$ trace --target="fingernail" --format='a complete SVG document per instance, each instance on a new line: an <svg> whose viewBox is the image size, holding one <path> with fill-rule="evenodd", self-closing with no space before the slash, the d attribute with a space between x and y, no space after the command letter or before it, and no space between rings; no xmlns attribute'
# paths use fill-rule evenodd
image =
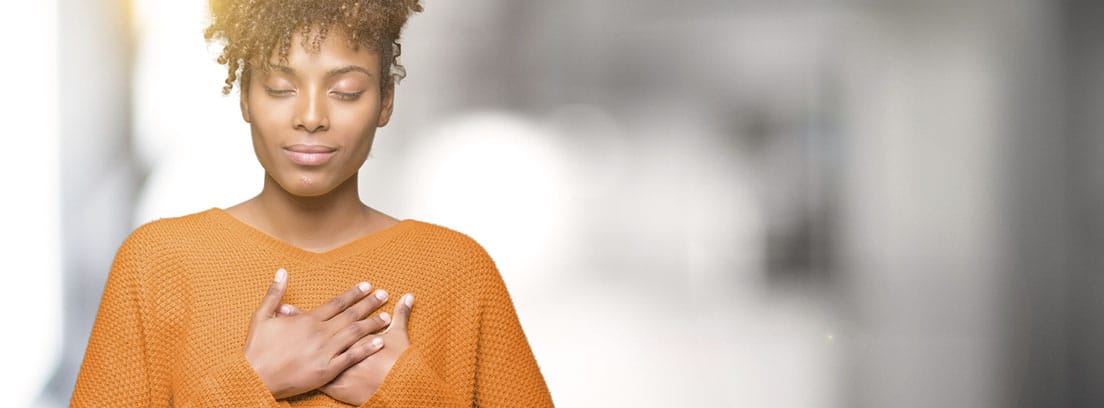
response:
<svg viewBox="0 0 1104 408"><path fill-rule="evenodd" d="M371 342L372 345L376 347L380 347L382 344L382 339L378 337L375 337Z"/></svg>
<svg viewBox="0 0 1104 408"><path fill-rule="evenodd" d="M280 312L283 314L290 314L291 312L291 308L290 306L285 304L280 307Z"/></svg>
<svg viewBox="0 0 1104 408"><path fill-rule="evenodd" d="M358 286L359 290L363 292L361 293L366 293L370 290L371 286L368 282L362 282L358 284Z"/></svg>
<svg viewBox="0 0 1104 408"><path fill-rule="evenodd" d="M280 283L286 282L287 276L287 271L283 268L281 268L276 271L276 274L274 280L275 282Z"/></svg>
<svg viewBox="0 0 1104 408"><path fill-rule="evenodd" d="M386 312L382 312L379 316L381 320L385 322L385 323L390 322L391 319L388 313Z"/></svg>
<svg viewBox="0 0 1104 408"><path fill-rule="evenodd" d="M388 295L386 291L381 289L376 291L375 295L379 300L384 301L387 299Z"/></svg>
<svg viewBox="0 0 1104 408"><path fill-rule="evenodd" d="M411 307L413 303L414 299L414 297L412 294L408 294L404 296L404 302L406 306Z"/></svg>

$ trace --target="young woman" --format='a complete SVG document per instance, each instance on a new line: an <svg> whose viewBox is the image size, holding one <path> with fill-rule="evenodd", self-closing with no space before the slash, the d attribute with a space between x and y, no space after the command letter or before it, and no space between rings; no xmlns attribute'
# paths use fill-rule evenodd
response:
<svg viewBox="0 0 1104 408"><path fill-rule="evenodd" d="M366 206L359 200L357 175L371 148L376 128L386 126L393 108L397 49L395 42L409 14L422 9L417 0L233 0L211 2L213 19L206 38L224 45L219 61L229 66L225 92L240 84L242 117L250 124L255 153L266 172L261 194L233 207L152 222L135 230L120 248L112 268L70 405L80 407L178 406L185 407L288 406L448 407L475 406L536 407L553 405L502 280L490 258L478 244L460 233L422 222L396 219Z"/></svg>

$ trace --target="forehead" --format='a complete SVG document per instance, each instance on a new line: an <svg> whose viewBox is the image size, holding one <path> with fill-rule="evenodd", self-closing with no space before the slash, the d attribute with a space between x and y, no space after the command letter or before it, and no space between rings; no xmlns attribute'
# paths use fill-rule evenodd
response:
<svg viewBox="0 0 1104 408"><path fill-rule="evenodd" d="M292 36L286 54L286 58L281 58L279 49L274 50L273 54L268 61L270 66L291 68L295 72L318 72L353 66L362 68L377 75L380 69L380 55L376 50L363 44L350 43L349 38L343 30L332 30L322 33L316 28L305 34L301 30Z"/></svg>

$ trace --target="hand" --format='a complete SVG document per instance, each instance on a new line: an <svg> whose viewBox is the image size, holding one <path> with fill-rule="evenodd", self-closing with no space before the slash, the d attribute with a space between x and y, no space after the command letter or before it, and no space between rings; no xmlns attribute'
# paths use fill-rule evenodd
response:
<svg viewBox="0 0 1104 408"><path fill-rule="evenodd" d="M381 335L386 346L361 361L346 369L330 382L321 387L320 390L335 399L350 404L358 406L367 401L377 390L399 357L410 345L407 329L407 325L411 312L413 300L413 295L405 294L396 305L394 311L394 318L386 332Z"/></svg>
<svg viewBox="0 0 1104 408"><path fill-rule="evenodd" d="M388 324L380 318L363 319L384 303L378 296L366 296L371 286L363 282L314 310L289 316L277 316L277 310L287 286L287 272L281 268L251 321L244 351L246 359L276 399L285 398L313 390L329 382L346 369L379 351L383 344L382 339L370 335Z"/></svg>
<svg viewBox="0 0 1104 408"><path fill-rule="evenodd" d="M385 347L356 364L346 369L330 382L318 389L335 399L355 406L359 406L366 402L377 390L399 357L409 346L409 341L407 327L412 308L413 294L405 294L396 305L394 311L394 318L386 332L381 334ZM299 314L298 310L286 304L281 313L292 315ZM385 321L390 320L390 316L385 311L378 316Z"/></svg>

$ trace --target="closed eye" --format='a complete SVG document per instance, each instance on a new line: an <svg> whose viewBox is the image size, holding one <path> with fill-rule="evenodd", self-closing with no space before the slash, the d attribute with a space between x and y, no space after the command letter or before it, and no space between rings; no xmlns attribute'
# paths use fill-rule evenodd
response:
<svg viewBox="0 0 1104 408"><path fill-rule="evenodd" d="M351 101L358 99L365 91L356 92L352 93L344 92L336 92L336 91L332 93L340 100Z"/></svg>
<svg viewBox="0 0 1104 408"><path fill-rule="evenodd" d="M278 97L289 96L293 94L295 90L283 89L276 89L270 88L266 86L265 89L266 93L271 96Z"/></svg>

